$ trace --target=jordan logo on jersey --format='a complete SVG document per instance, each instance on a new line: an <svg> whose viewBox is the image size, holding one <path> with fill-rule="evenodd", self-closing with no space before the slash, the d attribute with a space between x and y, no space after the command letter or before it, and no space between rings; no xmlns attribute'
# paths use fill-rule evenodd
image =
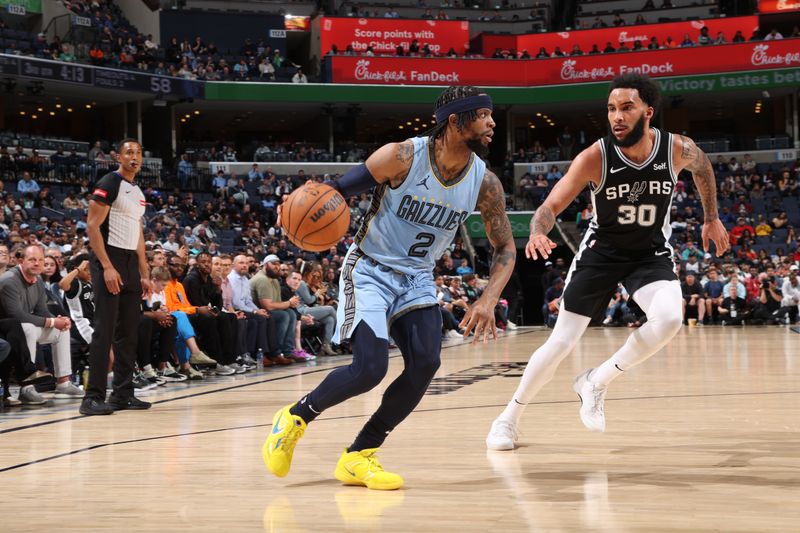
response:
<svg viewBox="0 0 800 533"><path fill-rule="evenodd" d="M647 187L645 181L639 181L634 184L628 196L628 203L634 204L638 202L640 197L645 191Z"/></svg>
<svg viewBox="0 0 800 533"><path fill-rule="evenodd" d="M427 176L416 184L418 185L416 186L423 186L427 189L425 190L429 190L429 188L427 184L428 176Z"/></svg>

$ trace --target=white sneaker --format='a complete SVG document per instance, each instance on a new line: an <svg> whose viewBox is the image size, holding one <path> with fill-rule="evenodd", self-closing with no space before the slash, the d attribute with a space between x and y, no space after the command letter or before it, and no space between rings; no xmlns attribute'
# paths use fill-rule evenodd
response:
<svg viewBox="0 0 800 533"><path fill-rule="evenodd" d="M82 399L84 396L84 391L69 381L56 385L54 397L57 398L68 398L73 399L78 398Z"/></svg>
<svg viewBox="0 0 800 533"><path fill-rule="evenodd" d="M513 322L512 321L508 321L506 325L508 330L516 330L518 326Z"/></svg>
<svg viewBox="0 0 800 533"><path fill-rule="evenodd" d="M216 375L227 376L235 374L236 370L230 367L225 365L217 364L214 372Z"/></svg>
<svg viewBox="0 0 800 533"><path fill-rule="evenodd" d="M580 415L582 422L589 430L601 432L605 431L604 402L607 390L607 387L601 387L591 382L588 378L593 369L588 369L577 377L574 382L573 388L581 400Z"/></svg>
<svg viewBox="0 0 800 533"><path fill-rule="evenodd" d="M189 378L177 372L173 366L167 362L165 368L159 371L159 376L167 382L180 382L185 381Z"/></svg>
<svg viewBox="0 0 800 533"><path fill-rule="evenodd" d="M21 388L19 392L18 399L22 405L42 405L48 402L37 391L33 385L26 385Z"/></svg>
<svg viewBox="0 0 800 533"><path fill-rule="evenodd" d="M453 329L452 329L447 331L446 337L450 339L463 339L463 335L458 333L459 332Z"/></svg>
<svg viewBox="0 0 800 533"><path fill-rule="evenodd" d="M235 374L242 374L248 371L248 369L243 366L242 366L237 363L232 363L226 366L230 367L229 368L233 369Z"/></svg>
<svg viewBox="0 0 800 533"><path fill-rule="evenodd" d="M217 361L211 358L206 354L202 351L200 351L191 355L189 360L190 364L195 365L216 365Z"/></svg>
<svg viewBox="0 0 800 533"><path fill-rule="evenodd" d="M519 431L515 423L501 418L496 418L493 422L489 433L486 438L486 445L489 450L513 450L518 439L519 435Z"/></svg>

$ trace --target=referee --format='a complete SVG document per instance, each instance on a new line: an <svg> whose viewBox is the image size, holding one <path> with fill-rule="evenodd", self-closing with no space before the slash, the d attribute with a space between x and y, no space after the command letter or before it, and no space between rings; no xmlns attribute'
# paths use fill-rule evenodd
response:
<svg viewBox="0 0 800 533"><path fill-rule="evenodd" d="M90 199L87 224L92 253L90 262L95 304L95 325L90 346L88 388L79 410L83 415L100 415L111 414L116 410L150 408L151 404L134 397L133 374L137 353L138 328L142 295L150 290L149 268L146 258L142 222L145 209L145 197L134 181L142 163L142 145L134 139L124 139L118 146L118 169L101 177ZM108 363L112 342L115 349L113 392L106 403L105 399Z"/></svg>

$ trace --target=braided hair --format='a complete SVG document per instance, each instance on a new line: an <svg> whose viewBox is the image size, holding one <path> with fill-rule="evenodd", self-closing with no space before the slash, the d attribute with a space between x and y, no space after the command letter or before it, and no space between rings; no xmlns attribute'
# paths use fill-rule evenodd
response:
<svg viewBox="0 0 800 533"><path fill-rule="evenodd" d="M473 86L450 86L441 93L434 105L434 111L451 102L464 98L486 94L483 90ZM457 126L459 130L463 128L469 123L477 119L477 110L471 110L457 113ZM448 121L443 121L442 123L438 123L430 130L421 136L429 136L434 139L442 137L447 127Z"/></svg>

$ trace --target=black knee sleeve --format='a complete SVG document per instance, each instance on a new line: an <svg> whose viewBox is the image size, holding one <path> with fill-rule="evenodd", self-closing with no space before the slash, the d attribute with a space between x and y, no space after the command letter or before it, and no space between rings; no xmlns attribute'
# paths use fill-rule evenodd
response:
<svg viewBox="0 0 800 533"><path fill-rule="evenodd" d="M366 323L361 322L356 328L351 338L353 353L353 361L349 366L336 369L326 376L322 383L293 407L291 412L309 422L325 410L354 396L365 393L379 384L387 372L388 366L388 340L377 338L373 330Z"/></svg>

